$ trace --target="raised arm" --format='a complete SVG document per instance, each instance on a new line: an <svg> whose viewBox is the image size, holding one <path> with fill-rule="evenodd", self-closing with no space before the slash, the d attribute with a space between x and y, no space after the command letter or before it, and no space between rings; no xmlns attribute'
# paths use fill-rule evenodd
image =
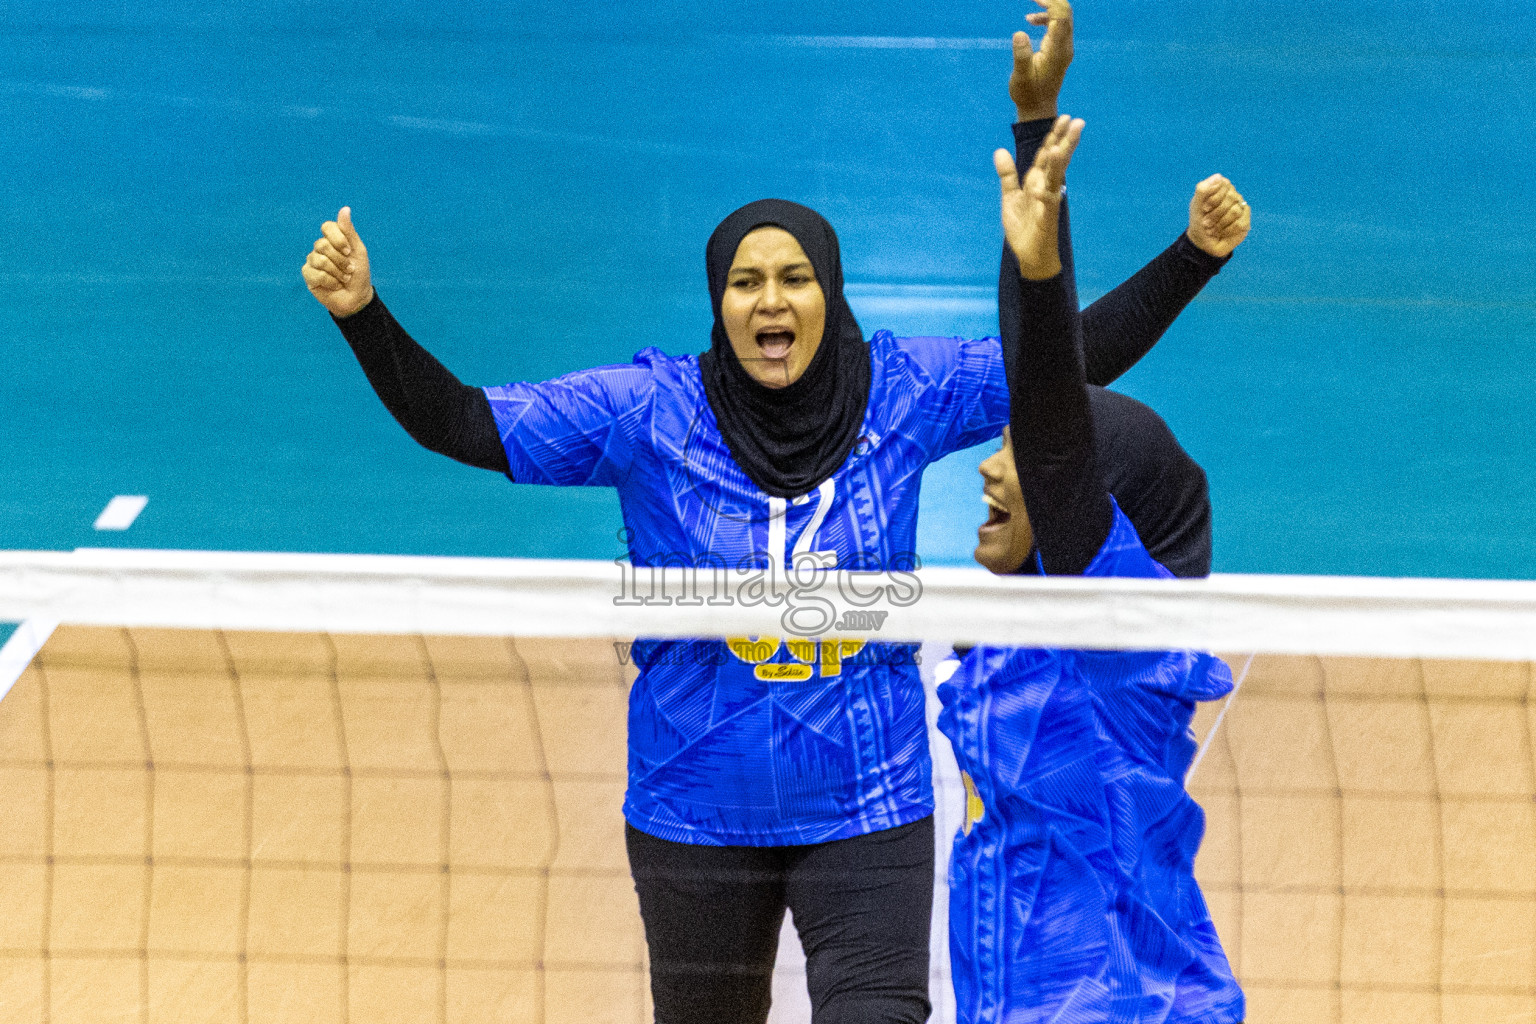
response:
<svg viewBox="0 0 1536 1024"><path fill-rule="evenodd" d="M1233 250L1246 237L1250 223L1250 210L1240 193L1222 175L1214 175L1199 184L1191 201L1189 230L1125 282L1090 305L1082 314L1086 373L1089 383L1106 387L1141 360L1212 277L1225 265ZM1019 301L1012 282L1017 273L1017 262L1005 248L999 280L1003 338L1008 343ZM1017 165L1028 166L1054 120L1038 119L1014 124ZM1059 212L1060 258L1070 277L1074 273L1067 200L1063 197Z"/></svg>
<svg viewBox="0 0 1536 1024"><path fill-rule="evenodd" d="M1190 230L1129 280L1095 302L1084 312L1082 326L1087 382L1106 387L1140 360L1223 264L1248 231L1247 206L1225 178L1215 175L1200 184L1191 203ZM1037 51L1025 32L1015 32L1009 90L1019 120L1014 126L1016 167L1028 167L1057 117L1057 99L1073 54L1073 15L1068 0L1035 0L1044 10L1027 16L1030 24L1048 29ZM1006 348L1017 342L1010 336L1020 300L1013 284L1019 268L1005 247L999 281L1001 328ZM1059 207L1058 239L1071 293L1076 302L1068 205L1064 200ZM1241 219L1222 222L1239 210Z"/></svg>
<svg viewBox="0 0 1536 1024"><path fill-rule="evenodd" d="M1002 217L1008 250L1019 269L1015 351L1008 355L1011 448L1033 536L1044 570L1052 574L1079 574L1090 566L1113 526L1113 505L1096 463L1092 416L1083 361L1080 315L1073 293L1069 267L1059 251L1059 215L1065 171L1082 132L1083 122L1060 117L1041 146L1022 182L1007 150L998 150L994 157L1002 192Z"/></svg>
<svg viewBox="0 0 1536 1024"><path fill-rule="evenodd" d="M1058 96L1074 54L1072 6L1068 0L1034 0L1044 10L1027 15L1029 24L1047 28L1037 51L1026 31L1013 33L1013 66L1009 81L1009 94L1015 105L1018 120L1013 127L1017 168L1028 169L1057 121ZM1013 354L1018 351L1019 339L1016 328L1020 315L1019 264L1011 247L1003 245L998 292L1001 341L1010 379L1014 376ZM1076 300L1068 210L1064 194L1056 201L1058 256L1065 270L1064 280L1075 308Z"/></svg>
<svg viewBox="0 0 1536 1024"><path fill-rule="evenodd" d="M507 473L510 466L486 395L481 389L465 385L406 333L379 299L372 285L367 250L351 221L350 208L342 208L336 221L326 222L301 271L310 292L331 313L381 401L410 436L426 448L475 467Z"/></svg>
<svg viewBox="0 0 1536 1024"><path fill-rule="evenodd" d="M1248 205L1229 180L1217 173L1197 184L1191 203L1188 231L1129 279L1088 307L1082 314L1088 382L1106 387L1138 362L1148 352L1210 279L1217 274L1249 232L1250 216Z"/></svg>
<svg viewBox="0 0 1536 1024"><path fill-rule="evenodd" d="M1130 278L1082 312L1086 374L1089 383L1106 387L1136 364L1155 344L1210 279L1225 265L1235 247L1246 237L1250 224L1250 208L1229 181L1218 173L1199 184L1191 201L1189 230ZM1053 122L1048 119L1016 123L1014 130L1018 166L1030 163ZM1012 284L1018 264L1005 249L1000 279L1004 336L1007 341L1018 303ZM1060 257L1070 276L1073 271L1068 205L1064 196L1059 213Z"/></svg>

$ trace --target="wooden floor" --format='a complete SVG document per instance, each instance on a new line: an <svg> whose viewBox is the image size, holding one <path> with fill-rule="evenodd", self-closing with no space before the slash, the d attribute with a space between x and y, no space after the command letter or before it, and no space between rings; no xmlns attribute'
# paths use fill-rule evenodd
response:
<svg viewBox="0 0 1536 1024"><path fill-rule="evenodd" d="M0 1004L6 1024L363 1024L527 1021L638 1024L648 1020L644 945L622 846L627 674L608 640L461 639L62 628L57 632L0 707ZM1249 994L1250 1021L1395 1024L1536 1021L1536 802L1530 665L1257 657L1190 785L1209 815L1198 873L1229 954ZM1207 732L1221 706L1206 705L1196 723Z"/></svg>

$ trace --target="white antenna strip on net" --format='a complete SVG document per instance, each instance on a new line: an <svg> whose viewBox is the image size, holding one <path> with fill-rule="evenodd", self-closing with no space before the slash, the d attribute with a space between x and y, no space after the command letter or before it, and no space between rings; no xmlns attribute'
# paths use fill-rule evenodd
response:
<svg viewBox="0 0 1536 1024"><path fill-rule="evenodd" d="M55 621L36 618L30 618L20 624L0 648L0 699L4 698L60 624Z"/></svg>
<svg viewBox="0 0 1536 1024"><path fill-rule="evenodd" d="M1237 697L1256 656L1254 653L1250 653L1234 682L1233 689L1224 700L1215 720L1206 735L1184 776L1186 783L1192 777L1218 733L1226 714Z"/></svg>

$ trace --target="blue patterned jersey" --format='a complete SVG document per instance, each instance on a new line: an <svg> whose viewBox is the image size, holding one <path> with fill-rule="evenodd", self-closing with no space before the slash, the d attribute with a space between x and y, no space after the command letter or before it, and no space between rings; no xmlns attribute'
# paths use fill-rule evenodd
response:
<svg viewBox="0 0 1536 1024"><path fill-rule="evenodd" d="M1129 652L979 647L940 667L941 729L951 740L967 789L967 818L954 843L949 872L951 963L960 1024L1236 1024L1244 1019L1244 1003L1193 875L1193 860L1204 830L1204 815L1182 784L1195 749L1189 726L1195 702L1224 696L1233 687L1227 665L1208 654L1185 651ZM1117 504L1110 535L1084 576L1172 577L1150 556Z"/></svg>
<svg viewBox="0 0 1536 1024"><path fill-rule="evenodd" d="M999 341L898 337L881 331L870 340L873 374L862 435L844 464L811 495L789 500L771 497L750 481L729 454L705 395L696 358L646 349L630 365L596 368L542 383L486 388L516 482L617 487L627 532L630 561L637 566L769 560L788 570L799 552L825 553L840 567L868 570L911 569L921 472L934 459L999 435L1009 416ZM770 846L822 842L898 826L932 813L932 796L923 693L911 646L858 641L739 638L732 640L641 641L633 649L640 674L630 694L627 821L652 836L687 843Z"/></svg>

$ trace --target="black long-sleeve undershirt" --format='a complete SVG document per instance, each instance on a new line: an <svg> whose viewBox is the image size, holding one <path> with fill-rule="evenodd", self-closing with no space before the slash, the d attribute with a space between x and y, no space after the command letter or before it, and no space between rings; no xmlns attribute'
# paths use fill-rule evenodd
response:
<svg viewBox="0 0 1536 1024"><path fill-rule="evenodd" d="M510 474L510 468L488 400L480 388L464 384L401 327L377 295L358 313L335 320L376 393L390 413L412 438L428 449L474 467ZM1099 328L1093 345L1084 344L1094 384L1112 382L1148 351L1210 275L1179 250L1195 248L1183 237L1121 286L1094 303L1082 316L1085 330L1090 319Z"/></svg>
<svg viewBox="0 0 1536 1024"><path fill-rule="evenodd" d="M1119 286L1089 306L1080 316L1086 382L1102 388L1114 382L1146 355L1190 302L1230 258L1216 257L1201 250L1182 232L1175 242ZM1016 166L1022 178L1056 120L1047 118L1013 124ZM1017 292L1007 285L1018 278L1019 268L1010 249L1004 244L999 289L1000 325L1017 322ZM1064 197L1059 211L1058 246L1069 299L1076 307L1077 297L1068 200ZM1005 344L1011 332L1003 326Z"/></svg>
<svg viewBox="0 0 1536 1024"><path fill-rule="evenodd" d="M511 470L487 397L480 388L466 385L406 333L376 294L362 310L336 321L379 398L401 426L423 447L475 467L507 474Z"/></svg>
<svg viewBox="0 0 1536 1024"><path fill-rule="evenodd" d="M469 465L510 475L510 468L488 400L479 388L464 384L404 331L376 294L367 306L337 323L381 401L409 435L424 447ZM1184 236L1121 285L1097 301L1081 315L1087 381L1100 386L1111 383L1145 355L1224 261L1200 251ZM1027 167L1053 122L1049 119L1014 125L1019 167ZM1063 205L1061 235L1064 267L1070 268L1071 249L1065 201ZM1007 306L1000 292L1000 316L1017 318L1018 311ZM1013 256L1004 246L1004 275L1009 274ZM1069 294L1074 307L1077 300L1073 289Z"/></svg>
<svg viewBox="0 0 1536 1024"><path fill-rule="evenodd" d="M507 474L511 470L487 398L480 388L466 385L414 340L397 322L377 295L360 312L335 320L380 400L410 436L425 447L468 465ZM1182 237L1118 288L1095 302L1082 315L1087 379L1100 386L1113 381L1145 354L1220 265L1213 267L1199 259L1213 260ZM1018 272L1009 252L1004 271Z"/></svg>
<svg viewBox="0 0 1536 1024"><path fill-rule="evenodd" d="M1064 323L1065 309L1078 309L1068 203L1064 196L1059 215L1058 252L1063 268L1059 283L1046 289L1020 281L1018 262L1005 244L999 281L999 311L1012 414L1021 395L1037 409L1055 407L1058 418L1045 423L1039 449L1024 455L1033 468L1018 466L1031 521L1042 521L1035 538L1043 568L1055 574L1084 572L1101 547L1113 522L1098 494L1105 491L1116 499L1153 557L1180 578L1208 576L1211 564L1211 509L1205 472L1184 450L1160 415L1142 403L1104 388L1140 360L1227 259L1204 253L1184 235L1126 282L1084 311L1075 327ZM1060 377L1053 386L1035 381L1019 363L1019 352L1031 334L1022 325L1038 316L1054 317L1057 344L1078 330L1075 365L1064 348L1053 350ZM1028 168L1055 120L1049 118L1015 125L1016 161L1021 173ZM1026 387L1066 388L1056 394L1022 391ZM1011 432L1018 446L1022 427L1016 423ZM1087 424L1084 420L1080 394L1086 394ZM1074 366L1080 368L1087 386L1080 384Z"/></svg>
<svg viewBox="0 0 1536 1024"><path fill-rule="evenodd" d="M1071 274L1064 264L1062 272L1044 281L1020 280L1019 348L1008 361L1012 450L1027 513L1044 569L1050 574L1080 574L1092 562L1114 523L1109 493L1097 468L1092 415L1082 352L1081 316L1075 300Z"/></svg>

